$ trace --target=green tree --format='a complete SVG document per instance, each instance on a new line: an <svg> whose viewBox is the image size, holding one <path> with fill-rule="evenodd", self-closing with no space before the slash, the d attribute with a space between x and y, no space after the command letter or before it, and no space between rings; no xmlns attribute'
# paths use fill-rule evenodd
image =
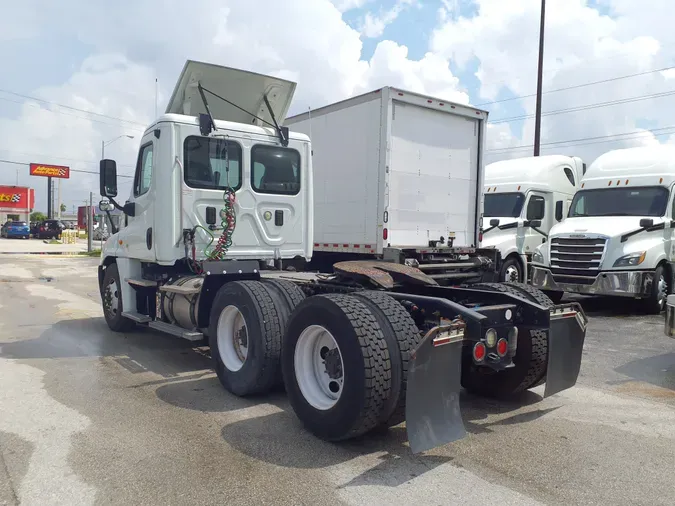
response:
<svg viewBox="0 0 675 506"><path fill-rule="evenodd" d="M30 221L36 222L40 221L43 221L47 219L47 217L44 213L35 211L37 212L30 213Z"/></svg>
<svg viewBox="0 0 675 506"><path fill-rule="evenodd" d="M60 210L63 214L64 213L67 211L67 208L65 204L63 202L60 206Z"/></svg>

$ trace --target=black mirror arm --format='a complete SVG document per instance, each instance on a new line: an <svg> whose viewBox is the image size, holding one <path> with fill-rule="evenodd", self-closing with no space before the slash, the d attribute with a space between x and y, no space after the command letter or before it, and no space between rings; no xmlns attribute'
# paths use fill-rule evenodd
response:
<svg viewBox="0 0 675 506"><path fill-rule="evenodd" d="M115 199L111 197L107 197L108 199L113 205L116 209L123 212L124 211L124 207L119 205L115 200ZM108 212L109 214L109 211L105 211Z"/></svg>
<svg viewBox="0 0 675 506"><path fill-rule="evenodd" d="M541 230L535 227L531 226L530 228L541 235L546 238L548 238L548 234L545 233Z"/></svg>
<svg viewBox="0 0 675 506"><path fill-rule="evenodd" d="M112 217L109 210L106 210L105 212L108 218L111 228L112 234L116 234L119 230L115 225L112 219Z"/></svg>
<svg viewBox="0 0 675 506"><path fill-rule="evenodd" d="M498 226L492 226L488 228L484 230L483 229L483 234L485 234L496 228L498 228Z"/></svg>
<svg viewBox="0 0 675 506"><path fill-rule="evenodd" d="M653 226L644 228L640 228L631 232L629 232L621 236L620 241L622 243L627 241L631 237L640 233L644 231L656 231L665 229L665 223L661 223Z"/></svg>

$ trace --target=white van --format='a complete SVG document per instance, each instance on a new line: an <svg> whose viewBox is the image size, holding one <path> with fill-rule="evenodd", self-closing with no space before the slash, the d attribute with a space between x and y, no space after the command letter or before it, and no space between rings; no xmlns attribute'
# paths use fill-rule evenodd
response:
<svg viewBox="0 0 675 506"><path fill-rule="evenodd" d="M585 174L580 188L573 200L567 219L551 229L548 242L538 248L532 259L531 282L535 287L554 292L553 296L559 296L564 292L631 297L645 300L646 309L655 314L662 310L673 285L673 261L675 254L672 232L675 215L672 187L675 182L675 145L624 149L608 152L596 159Z"/></svg>
<svg viewBox="0 0 675 506"><path fill-rule="evenodd" d="M555 155L504 160L490 164L485 168L484 187L484 204L483 215L490 227L483 230L482 247L496 247L501 255L500 281L526 281L529 261L536 248L546 241L547 235L552 227L563 219L579 186L586 166L580 158Z"/></svg>

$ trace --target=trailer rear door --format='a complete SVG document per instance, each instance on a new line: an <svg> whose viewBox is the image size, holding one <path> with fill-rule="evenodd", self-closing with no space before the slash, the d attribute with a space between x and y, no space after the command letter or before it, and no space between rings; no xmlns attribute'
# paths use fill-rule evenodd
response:
<svg viewBox="0 0 675 506"><path fill-rule="evenodd" d="M388 239L384 242L396 246L426 246L430 240L437 240L454 232L456 246L466 246L476 244L476 223L478 196L479 170L480 124L478 120L394 100L392 111L389 178L385 204L388 216Z"/></svg>

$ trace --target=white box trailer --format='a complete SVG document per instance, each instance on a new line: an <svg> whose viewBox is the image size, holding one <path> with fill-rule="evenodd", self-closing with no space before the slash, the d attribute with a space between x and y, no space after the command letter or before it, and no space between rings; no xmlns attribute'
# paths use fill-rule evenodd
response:
<svg viewBox="0 0 675 506"><path fill-rule="evenodd" d="M327 265L342 257L375 256L390 260L400 257L421 265L454 262L469 255L469 264L478 266L480 271L494 270L494 251L487 251L483 259L477 259L475 249L481 239L482 216L483 150L488 112L391 87L381 89L286 119L285 124L295 131L307 134L312 140L314 179L314 261L329 257ZM457 272L449 279L468 279L471 275L459 276ZM466 262L459 270L466 270ZM435 275L440 278L448 272Z"/></svg>

